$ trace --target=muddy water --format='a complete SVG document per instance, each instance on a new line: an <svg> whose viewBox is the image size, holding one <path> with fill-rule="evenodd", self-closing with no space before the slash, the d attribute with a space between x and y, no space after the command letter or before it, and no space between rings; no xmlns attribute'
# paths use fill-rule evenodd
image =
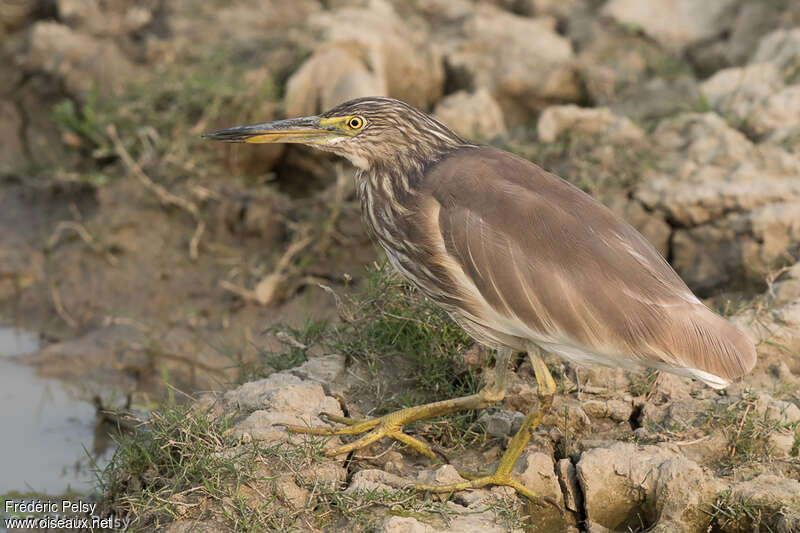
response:
<svg viewBox="0 0 800 533"><path fill-rule="evenodd" d="M97 419L95 407L78 399L69 384L37 376L34 368L25 364L20 356L35 352L40 348L37 335L0 325L0 428L0 495L13 491L25 492L34 491L51 495L59 495L69 491L85 493L93 486L94 475L91 466L93 458L103 465L111 455L102 431L96 431Z"/></svg>

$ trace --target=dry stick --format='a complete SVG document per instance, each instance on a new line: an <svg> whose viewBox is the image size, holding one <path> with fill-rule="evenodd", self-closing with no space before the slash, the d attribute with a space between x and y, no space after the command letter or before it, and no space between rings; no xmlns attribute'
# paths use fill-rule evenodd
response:
<svg viewBox="0 0 800 533"><path fill-rule="evenodd" d="M82 224L72 221L61 221L57 225L54 231L48 239L46 245L48 252L48 288L55 311L70 327L74 328L78 327L78 323L66 310L64 306L53 275L52 266L52 256L50 255L64 232L70 230L75 232L84 242L88 246L96 253L103 256L112 266L118 263L117 258L110 254L88 231Z"/></svg>
<svg viewBox="0 0 800 533"><path fill-rule="evenodd" d="M752 405L748 404L743 415L738 427L736 435L734 439L734 444L731 446L730 457L734 457L735 453L736 453L737 443L740 436L747 416Z"/></svg>
<svg viewBox="0 0 800 533"><path fill-rule="evenodd" d="M303 236L292 243L280 258L271 273L261 279L253 290L235 284L226 280L219 281L219 286L247 301L252 301L262 305L269 305L275 302L279 296L279 289L289 277L294 257L312 243L314 239L309 233L311 228L307 225L303 225L297 232ZM336 182L333 186L333 203L330 213L325 222L323 231L314 247L314 253L319 256L330 246L336 223L340 215L344 203L346 183L348 177L340 164L336 166ZM296 281L288 292L293 293L305 285L318 284L327 280L311 276L305 276Z"/></svg>
<svg viewBox="0 0 800 533"><path fill-rule="evenodd" d="M54 308L59 316L72 328L78 328L78 322L69 315L64 307L62 302L51 271L48 280L48 286Z"/></svg>
<svg viewBox="0 0 800 533"><path fill-rule="evenodd" d="M288 277L288 272L292 259L307 246L313 241L312 236L305 236L290 245L278 261L273 271L262 279L257 285L254 291L234 284L226 280L219 281L220 287L239 296L245 300L257 302L261 305L268 305L274 302L277 298L279 285Z"/></svg>
<svg viewBox="0 0 800 533"><path fill-rule="evenodd" d="M69 230L74 231L84 242L91 249L96 253L104 257L108 263L115 267L118 263L118 259L108 252L88 231L83 225L78 222L72 221L60 221L57 225L55 230L48 240L47 245L48 249L53 250L58 243L62 234Z"/></svg>
<svg viewBox="0 0 800 533"><path fill-rule="evenodd" d="M191 215L196 224L196 229L190 241L189 250L191 259L197 260L199 243L205 230L205 222L201 217L197 205L168 191L165 187L156 183L145 174L141 167L131 156L124 146L119 137L116 128L113 124L108 124L107 132L113 143L116 151L129 171L149 190L157 196L163 205L178 207Z"/></svg>

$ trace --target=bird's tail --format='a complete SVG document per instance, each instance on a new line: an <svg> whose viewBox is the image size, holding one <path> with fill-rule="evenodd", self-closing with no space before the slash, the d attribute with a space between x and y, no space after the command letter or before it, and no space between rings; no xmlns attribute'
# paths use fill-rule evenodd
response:
<svg viewBox="0 0 800 533"><path fill-rule="evenodd" d="M686 361L687 370L696 378L715 388L722 388L750 372L756 364L757 357L754 343L741 331L730 322L705 307L701 312L688 317L691 323L687 340L688 345L686 353L692 354L691 361Z"/></svg>

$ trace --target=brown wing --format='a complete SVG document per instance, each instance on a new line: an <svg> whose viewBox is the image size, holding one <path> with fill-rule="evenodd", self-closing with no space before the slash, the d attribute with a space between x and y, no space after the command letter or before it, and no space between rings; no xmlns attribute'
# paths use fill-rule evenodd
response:
<svg viewBox="0 0 800 533"><path fill-rule="evenodd" d="M504 335L515 336L574 357L622 364L633 362L676 369L696 369L730 381L748 372L755 364L755 348L743 333L704 306L644 237L600 203L562 179L513 154L489 147L461 149L429 170L423 185L438 204L429 206L441 237L439 261L457 278L474 284L461 298L471 319Z"/></svg>

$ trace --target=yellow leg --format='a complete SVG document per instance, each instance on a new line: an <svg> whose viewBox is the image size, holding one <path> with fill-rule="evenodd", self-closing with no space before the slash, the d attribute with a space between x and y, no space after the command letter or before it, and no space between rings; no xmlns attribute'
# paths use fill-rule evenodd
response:
<svg viewBox="0 0 800 533"><path fill-rule="evenodd" d="M286 426L287 430L294 433L300 433L331 436L336 435L353 435L366 434L352 442L326 452L327 456L336 456L360 449L384 437L392 438L413 448L422 454L432 458L437 457L429 445L403 432L402 429L405 424L470 409L481 409L501 401L505 394L505 374L512 354L512 350L499 350L494 370L490 375L489 380L482 390L476 394L403 409L377 418L365 420L355 420L344 417L323 414L328 420L347 425L342 428L313 428L298 426Z"/></svg>
<svg viewBox="0 0 800 533"><path fill-rule="evenodd" d="M469 480L461 483L439 486L432 486L422 485L416 486L416 490L444 493L479 488L489 485L503 485L512 487L520 494L535 502L540 502L544 500L552 504L556 504L548 499L543 499L520 483L511 478L511 470L540 422L551 406L556 387L555 383L543 360L533 353L529 354L537 380L539 404L537 409L527 415L520 429L512 439L493 474L481 476L472 476L461 474Z"/></svg>

